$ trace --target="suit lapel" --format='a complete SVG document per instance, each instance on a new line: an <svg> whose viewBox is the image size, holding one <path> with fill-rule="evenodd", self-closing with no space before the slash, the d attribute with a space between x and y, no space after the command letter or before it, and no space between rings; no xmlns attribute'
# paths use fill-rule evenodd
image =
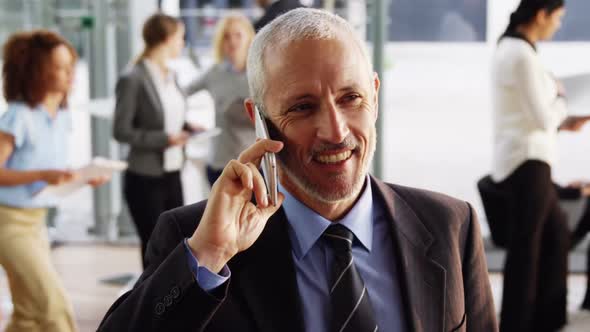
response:
<svg viewBox="0 0 590 332"><path fill-rule="evenodd" d="M291 246L287 231L287 220L281 207L270 219L260 237L251 248L237 256L231 268L236 278L236 290L242 294L252 313L259 331L265 332L278 331L285 331L300 332L304 329L298 289L294 267L292 260Z"/></svg>
<svg viewBox="0 0 590 332"><path fill-rule="evenodd" d="M143 83L145 87L147 94L151 101L154 106L154 109L159 116L163 116L163 107L154 82L152 77L149 72L144 62L140 62L139 67L143 76Z"/></svg>
<svg viewBox="0 0 590 332"><path fill-rule="evenodd" d="M444 326L445 308L445 269L435 261L430 258L428 251L434 240L432 235L420 220L414 211L402 197L390 187L382 182L372 178L374 188L378 188L391 220L392 230L396 251L396 256L400 273L401 289L405 292L403 294L407 320L409 324L408 328L412 331L442 331Z"/></svg>

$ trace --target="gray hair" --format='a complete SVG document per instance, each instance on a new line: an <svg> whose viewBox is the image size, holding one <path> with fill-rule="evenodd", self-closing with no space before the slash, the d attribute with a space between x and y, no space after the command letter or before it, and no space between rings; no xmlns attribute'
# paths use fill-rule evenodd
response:
<svg viewBox="0 0 590 332"><path fill-rule="evenodd" d="M266 84L264 62L264 55L268 46L286 45L299 40L313 40L334 39L344 36L353 40L366 62L372 79L373 68L363 40L358 35L354 30L351 24L339 16L323 10L307 8L299 8L290 11L280 16L267 25L256 34L249 51L247 61L247 75L249 84L250 94L258 108L264 113L263 97L266 91Z"/></svg>

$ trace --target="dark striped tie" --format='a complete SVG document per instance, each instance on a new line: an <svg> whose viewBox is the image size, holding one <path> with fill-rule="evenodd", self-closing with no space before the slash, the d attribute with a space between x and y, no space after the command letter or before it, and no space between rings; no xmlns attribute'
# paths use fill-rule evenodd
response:
<svg viewBox="0 0 590 332"><path fill-rule="evenodd" d="M331 328L331 332L374 332L378 330L376 321L367 290L361 277L356 268L352 255L352 246L354 235L345 227L339 224L333 224L325 231L323 235L333 249L335 256L332 268L332 277L330 280L330 294L332 307Z"/></svg>

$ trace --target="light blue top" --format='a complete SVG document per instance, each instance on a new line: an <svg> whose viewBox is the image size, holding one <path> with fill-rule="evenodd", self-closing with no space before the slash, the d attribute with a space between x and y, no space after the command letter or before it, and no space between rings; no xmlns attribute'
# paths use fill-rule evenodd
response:
<svg viewBox="0 0 590 332"><path fill-rule="evenodd" d="M364 281L374 310L380 331L407 331L399 277L394 252L393 239L391 233L391 222L379 200L374 200L371 188L370 180L367 176L365 188L361 196L349 213L339 222L355 234L353 246L353 255L356 266ZM326 229L330 226L331 222L319 215L299 201L279 185L279 190L286 196L282 206L288 219L289 227L288 231L292 247L292 254L301 301L305 328L307 332L317 332L329 331L330 317L330 304L329 287L332 263L334 258L332 249L321 236ZM210 291L224 283L231 275L225 267L221 275L200 271L197 281L203 289ZM194 275L197 275L198 262L189 254Z"/></svg>
<svg viewBox="0 0 590 332"><path fill-rule="evenodd" d="M4 165L6 169L25 171L23 170L66 169L68 164L68 136L72 129L70 112L60 109L53 120L41 104L33 109L23 103L10 102L6 111L0 117L0 131L12 135L14 139L14 150ZM46 186L46 182L38 181L33 183L24 185L0 187L0 205L25 208L49 207L56 204L55 198L44 196L44 199L33 195Z"/></svg>

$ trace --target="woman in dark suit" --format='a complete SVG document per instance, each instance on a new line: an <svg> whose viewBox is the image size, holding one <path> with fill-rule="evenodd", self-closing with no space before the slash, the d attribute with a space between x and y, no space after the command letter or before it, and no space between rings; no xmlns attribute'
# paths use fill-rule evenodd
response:
<svg viewBox="0 0 590 332"><path fill-rule="evenodd" d="M133 220L141 240L142 260L144 267L146 246L159 215L164 211L183 205L183 197L180 173L184 159L183 147L187 141L191 127L185 123L186 99L177 84L175 76L167 65L168 61L179 56L184 46L184 26L178 19L163 14L155 14L146 21L143 28L143 38L146 46L133 67L119 78L116 88L116 105L114 121L114 136L117 141L131 145L128 159L129 167L124 176L124 194Z"/></svg>

